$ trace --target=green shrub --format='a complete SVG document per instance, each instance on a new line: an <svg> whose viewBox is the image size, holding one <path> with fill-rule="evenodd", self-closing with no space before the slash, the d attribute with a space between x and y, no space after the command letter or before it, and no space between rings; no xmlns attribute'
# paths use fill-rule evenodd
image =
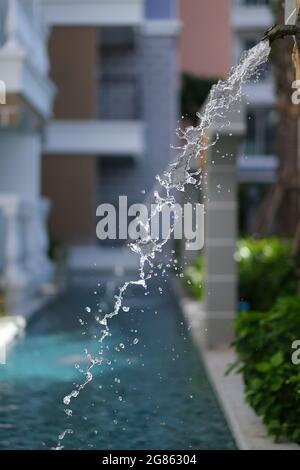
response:
<svg viewBox="0 0 300 470"><path fill-rule="evenodd" d="M300 296L291 296L279 300L273 308L267 312L241 312L235 321L237 338L234 343L238 357L238 361L234 367L243 375L245 386L246 399L266 425L270 435L274 436L277 440L282 437L287 438L300 444L300 366L292 364L292 343L300 338Z"/></svg>
<svg viewBox="0 0 300 470"><path fill-rule="evenodd" d="M61 241L56 239L50 239L49 244L48 251L48 255L49 259L56 263L61 263L66 261L67 253L66 247L64 243L64 242Z"/></svg>
<svg viewBox="0 0 300 470"><path fill-rule="evenodd" d="M185 268L184 275L184 284L188 292L196 299L201 300L203 296L203 281L204 273L203 260L203 256L197 258L192 264Z"/></svg>
<svg viewBox="0 0 300 470"><path fill-rule="evenodd" d="M239 300L245 304L252 310L266 311L272 306L278 297L294 294L296 291L296 281L294 275L293 269L291 247L289 243L275 238L270 238L261 240L247 239L242 239L238 242L236 252L236 257L238 265L239 289ZM194 263L185 269L185 278L188 284L188 289L195 298L201 299L203 295L203 287L204 267L203 258L201 255Z"/></svg>
<svg viewBox="0 0 300 470"><path fill-rule="evenodd" d="M238 262L239 286L239 299L244 302L247 302L251 310L268 310L274 303L278 296L285 296L295 293L296 289L296 282L294 277L292 259L291 247L289 243L280 240L276 238L269 238L260 240L248 239L243 239L238 242L236 253L236 257Z"/></svg>

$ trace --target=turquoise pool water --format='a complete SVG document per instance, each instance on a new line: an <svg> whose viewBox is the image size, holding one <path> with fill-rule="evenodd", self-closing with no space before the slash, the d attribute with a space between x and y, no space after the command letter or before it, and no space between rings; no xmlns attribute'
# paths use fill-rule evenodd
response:
<svg viewBox="0 0 300 470"><path fill-rule="evenodd" d="M101 308L108 308L102 286L97 288L97 282L75 282L65 293L39 313L31 323L24 338L9 351L7 366L0 366L0 449L47 449L56 445L58 435L66 428L72 429L73 433L67 435L63 442L66 449L148 449L166 450L207 449L235 449L234 442L205 375L199 356L192 343L172 291L167 282L163 282L163 292L159 291L158 281L150 281L149 294L145 296L142 289L132 289L124 302L130 309L116 317L111 324L112 337L106 339L105 355L109 364L94 369L94 379L72 404L73 417L66 416L61 399L73 389L75 383L82 382L82 375L76 364L83 368L86 363L85 348L96 353L98 345L95 339L99 326L93 320L93 315L84 309L89 305L94 311L100 298ZM109 297L113 291L111 280L108 285Z"/></svg>

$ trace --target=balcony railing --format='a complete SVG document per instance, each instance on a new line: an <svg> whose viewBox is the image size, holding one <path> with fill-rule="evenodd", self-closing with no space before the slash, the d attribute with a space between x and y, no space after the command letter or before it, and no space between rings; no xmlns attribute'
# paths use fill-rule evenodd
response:
<svg viewBox="0 0 300 470"><path fill-rule="evenodd" d="M48 245L47 224L48 213L50 208L48 200L42 199L31 202L24 202L17 195L1 194L0 197L0 284L8 295L15 292L36 290L44 284L51 280L53 273L53 267L47 256Z"/></svg>
<svg viewBox="0 0 300 470"><path fill-rule="evenodd" d="M144 17L144 0L42 0L45 16L50 25L63 26L113 26L140 25Z"/></svg>
<svg viewBox="0 0 300 470"><path fill-rule="evenodd" d="M144 129L142 121L120 120L107 120L85 121L74 120L72 121L50 121L45 129L44 153L51 154L65 154L72 155L80 154L88 155L125 156L130 155L139 158L144 152Z"/></svg>

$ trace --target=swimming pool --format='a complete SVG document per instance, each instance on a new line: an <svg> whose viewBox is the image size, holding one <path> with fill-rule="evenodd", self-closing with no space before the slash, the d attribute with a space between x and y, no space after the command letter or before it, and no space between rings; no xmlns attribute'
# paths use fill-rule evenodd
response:
<svg viewBox="0 0 300 470"><path fill-rule="evenodd" d="M7 366L0 366L0 449L48 449L56 445L59 433L66 429L72 429L73 433L66 436L63 442L65 449L103 449L107 450L128 449L166 450L211 449L235 449L235 444L205 374L199 355L192 342L169 283L164 281L162 291L157 279L150 281L148 295L140 288L131 288L124 304L129 307L129 311L120 313L111 323L112 336L106 339L105 355L108 363L94 368L94 379L71 404L73 416L66 416L62 400L83 378L79 370L86 365L85 348L96 353L98 346L95 336L100 326L93 321L93 315L84 308L89 305L94 312L100 297L101 309L109 308L107 300L114 290L114 280L104 281L103 276L98 287L98 279L92 282L73 282L61 296L41 311L30 324L25 337L12 347L8 354Z"/></svg>

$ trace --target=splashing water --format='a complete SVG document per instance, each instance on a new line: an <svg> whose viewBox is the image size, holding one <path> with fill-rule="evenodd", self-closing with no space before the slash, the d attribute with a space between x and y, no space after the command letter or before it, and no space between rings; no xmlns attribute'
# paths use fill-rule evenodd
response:
<svg viewBox="0 0 300 470"><path fill-rule="evenodd" d="M175 197L169 193L173 190L184 191L186 185L190 184L199 186L197 176L201 176L201 169L191 172L193 164L204 151L215 144L218 138L212 143L209 138L208 131L214 124L221 128L229 124L226 120L226 116L231 107L242 98L242 86L252 78L259 79L259 66L265 63L268 59L270 48L268 41L262 41L254 47L243 54L238 65L232 68L229 78L225 81L220 81L212 87L204 112L197 114L200 123L194 127L188 127L183 130L177 130L178 137L186 142L180 148L177 157L169 166L162 176L156 177L166 195L162 196L156 191L154 192L155 208L147 222L140 222L144 232L143 238L129 245L132 251L139 255L139 279L126 282L120 287L112 311L104 315L103 319L95 318L102 328L98 340L100 347L98 354L95 358L86 351L87 358L89 362L88 366L84 373L85 380L63 398L64 405L68 406L72 399L76 398L80 393L93 378L92 371L95 365L100 365L104 362L103 351L103 340L110 335L109 326L109 320L119 314L120 310L127 311L123 306L123 297L130 286L139 286L147 290L145 270L146 263L152 268L156 254L161 252L167 240L152 240L150 228L152 219L166 207L173 208L176 202ZM60 450L64 447L60 444L65 436L73 432L70 428L59 434L56 450ZM72 410L68 408L65 411L68 416L72 416ZM170 229L170 235L174 228L174 222Z"/></svg>

